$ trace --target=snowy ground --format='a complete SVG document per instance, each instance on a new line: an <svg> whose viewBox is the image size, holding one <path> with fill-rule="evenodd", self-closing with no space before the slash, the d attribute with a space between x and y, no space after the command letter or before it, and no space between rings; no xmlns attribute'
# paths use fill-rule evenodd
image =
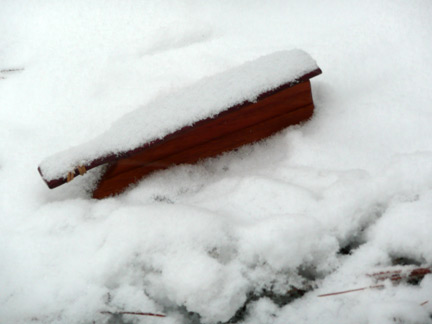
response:
<svg viewBox="0 0 432 324"><path fill-rule="evenodd" d="M327 297L320 294L377 285L368 274L387 268L432 267L432 44L432 3L428 1L202 1L32 1L0 0L0 279L0 323L213 323L237 320L243 323L432 323L432 275L427 275L418 285L382 283L386 287ZM90 174L51 192L36 171L39 162L49 155L84 142L104 132L118 118L159 96L273 51L302 47L316 59L324 74L312 80L316 111L312 120L302 126L290 128L272 138L196 166L180 166L144 179L137 187L116 198L94 201L85 190ZM100 311L118 312L123 310L164 313L168 317L110 316ZM290 302L292 286L308 292Z"/></svg>

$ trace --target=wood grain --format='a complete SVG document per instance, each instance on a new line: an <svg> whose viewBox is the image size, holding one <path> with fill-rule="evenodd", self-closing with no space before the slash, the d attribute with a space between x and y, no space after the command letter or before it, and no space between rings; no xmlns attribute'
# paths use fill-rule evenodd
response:
<svg viewBox="0 0 432 324"><path fill-rule="evenodd" d="M311 89L309 80L294 87L285 89L256 103L245 106L241 109L230 111L214 119L209 119L194 125L186 131L167 136L164 141L158 142L148 146L145 150L141 151L130 157L119 160L112 165L107 172L107 177L112 177L116 175L130 170L131 168L140 167L144 164L166 157L219 137L248 127L268 119L302 107L312 103Z"/></svg>
<svg viewBox="0 0 432 324"><path fill-rule="evenodd" d="M313 113L313 105L311 101L307 106L300 107L293 111L289 109L289 111L273 117L253 125L221 136L200 144L178 152L168 156L142 164L137 168L135 162L131 162L131 168L121 173L113 173L107 172L100 182L97 188L93 193L93 197L99 199L120 193L132 184L137 182L145 176L155 171L165 169L173 165L187 163L195 163L200 160L206 158L216 156L222 153L259 140L269 136L288 126L296 124L311 117Z"/></svg>

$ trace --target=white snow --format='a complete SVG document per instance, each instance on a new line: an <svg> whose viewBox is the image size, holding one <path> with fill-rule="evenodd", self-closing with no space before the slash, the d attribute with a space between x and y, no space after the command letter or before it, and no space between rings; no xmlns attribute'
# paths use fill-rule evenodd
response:
<svg viewBox="0 0 432 324"><path fill-rule="evenodd" d="M432 267L432 107L432 44L432 4L429 0L401 1L227 1L38 1L2 0L0 8L0 70L23 69L15 72L1 72L0 84L0 323L115 323L116 318L100 311L134 311L164 313L166 318L123 316L123 323L213 323L228 321L252 294L262 297L249 302L240 323L432 323L432 275L426 275L419 285L382 283L386 287L327 297L317 295L376 285L368 274L406 265L392 265L403 258L412 267ZM181 166L151 175L123 195L99 201L91 199L85 189L91 181L91 173L57 189L49 191L37 171L38 164L44 157L80 144L107 131L116 119L204 79L273 52L302 48L318 62L324 73L311 81L316 109L313 119L301 126L291 127L270 139L194 166ZM280 308L274 295L284 296L291 287L307 287L308 282L314 289ZM355 247L348 255L337 252L348 245Z"/></svg>
<svg viewBox="0 0 432 324"><path fill-rule="evenodd" d="M153 100L145 106L127 114L114 123L110 129L91 141L56 154L44 160L39 167L46 181L63 177L80 165L86 165L98 158L129 151L152 141L163 137L183 127L192 125L202 119L212 117L229 108L247 101L252 102L256 100L259 95L285 84L294 82L306 74L318 69L316 63L308 54L301 50L293 50L289 51L281 51L264 56L235 68L203 79L188 87L161 96Z"/></svg>

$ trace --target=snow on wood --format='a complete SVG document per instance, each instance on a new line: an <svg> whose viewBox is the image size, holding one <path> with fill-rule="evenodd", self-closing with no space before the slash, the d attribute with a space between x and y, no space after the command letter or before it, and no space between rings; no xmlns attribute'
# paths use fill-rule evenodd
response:
<svg viewBox="0 0 432 324"><path fill-rule="evenodd" d="M100 165L128 157L157 142L163 140L165 136L185 128L192 126L205 119L215 118L225 111L238 106L254 102L277 90L295 85L321 73L315 61L305 52L301 50L290 50L277 52L257 59L230 70L201 80L195 84L169 95L155 99L147 105L128 114L113 124L110 130L85 144L71 148L45 159L39 166L39 172L50 188L53 188L70 181L77 175L82 175L88 170Z"/></svg>

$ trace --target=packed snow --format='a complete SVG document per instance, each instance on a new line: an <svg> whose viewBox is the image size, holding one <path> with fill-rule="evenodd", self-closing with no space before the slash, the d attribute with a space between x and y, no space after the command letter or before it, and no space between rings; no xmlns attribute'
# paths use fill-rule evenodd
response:
<svg viewBox="0 0 432 324"><path fill-rule="evenodd" d="M432 323L432 274L427 274L418 283L377 281L370 273L432 267L432 44L432 4L429 0L301 1L98 1L4 0L0 1L0 309L0 323L158 323L162 324L235 322L248 324L269 323ZM47 156L81 144L106 132L117 119L192 84L270 53L296 48L304 49L318 62L324 73L311 81L316 112L308 123L286 129L271 138L199 164L180 166L153 174L120 196L94 201L87 190L94 174L90 172L65 186L50 191L37 173L38 163ZM165 314L165 318L120 314L125 311ZM320 295L360 288L365 290L324 297ZM181 118L175 112L167 118Z"/></svg>
<svg viewBox="0 0 432 324"><path fill-rule="evenodd" d="M200 80L196 83L168 94L162 95L143 107L137 109L127 114L114 123L110 129L91 141L56 154L44 160L39 167L45 179L51 180L63 177L80 165L88 165L95 159L114 154L124 153L169 134L186 126L190 126L200 120L212 117L238 104L255 101L259 95L286 84L294 83L301 77L318 69L316 62L305 52L297 49L289 51L281 51L267 55L224 72Z"/></svg>

